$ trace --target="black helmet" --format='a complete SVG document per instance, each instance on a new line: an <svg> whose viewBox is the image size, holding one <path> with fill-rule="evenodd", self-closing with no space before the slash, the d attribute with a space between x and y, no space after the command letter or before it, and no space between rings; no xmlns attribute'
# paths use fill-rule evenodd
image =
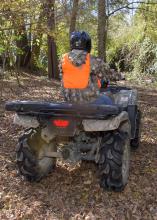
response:
<svg viewBox="0 0 157 220"><path fill-rule="evenodd" d="M91 39L89 35L87 35L89 34L83 31L81 32L74 31L76 32L72 32L70 38L70 44L71 50L73 49L84 50L88 52L89 54L91 50Z"/></svg>

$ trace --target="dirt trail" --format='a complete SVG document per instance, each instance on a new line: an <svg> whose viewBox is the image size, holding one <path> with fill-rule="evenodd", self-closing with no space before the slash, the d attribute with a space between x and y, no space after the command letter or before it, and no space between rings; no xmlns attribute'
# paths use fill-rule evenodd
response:
<svg viewBox="0 0 157 220"><path fill-rule="evenodd" d="M24 220L28 219L49 220L53 219L58 220L82 220L80 219L92 220L96 219L105 220L132 220L136 219L147 220L157 220L157 130L157 90L138 88L140 97L140 107L143 113L143 123L141 145L137 152L132 152L131 163L130 176L128 184L123 193L105 192L99 187L98 178L98 174L94 165L89 163L84 163L80 166L75 167L59 164L54 172L39 183L32 183L26 182L16 173L15 158L15 146L21 131L18 127L12 124L13 114L8 113L0 115L0 219L4 219L14 220L12 219ZM41 99L50 100L55 98L59 100L60 96L57 83L53 83L34 77L30 81L27 77L23 79L24 88L18 88L15 82L5 81L4 99L3 101L19 99L22 100L43 100ZM1 110L3 105L1 102Z"/></svg>

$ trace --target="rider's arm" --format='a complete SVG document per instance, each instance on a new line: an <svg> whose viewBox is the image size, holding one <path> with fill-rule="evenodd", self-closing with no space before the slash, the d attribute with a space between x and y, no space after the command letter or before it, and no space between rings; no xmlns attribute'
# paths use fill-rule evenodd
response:
<svg viewBox="0 0 157 220"><path fill-rule="evenodd" d="M108 79L108 80L112 81L116 81L123 80L124 79L124 75L123 74L118 72L113 69L110 69L110 68L106 71L106 75Z"/></svg>
<svg viewBox="0 0 157 220"><path fill-rule="evenodd" d="M91 57L91 72L96 75L97 75L98 78L103 81L116 81L121 80L125 77L122 77L122 74L117 72L113 69L110 69L109 65L102 60L98 58L94 57Z"/></svg>

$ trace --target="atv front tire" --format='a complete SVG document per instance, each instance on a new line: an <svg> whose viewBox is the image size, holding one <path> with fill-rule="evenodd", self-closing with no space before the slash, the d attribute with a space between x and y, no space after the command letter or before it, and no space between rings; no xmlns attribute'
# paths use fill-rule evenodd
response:
<svg viewBox="0 0 157 220"><path fill-rule="evenodd" d="M128 181L129 174L130 158L130 143L129 136L125 133L121 131L112 131L114 132L109 132L104 138L102 141L102 144L100 149L100 153L99 166L101 174L101 182L100 184L104 189L116 191L122 191L127 183Z"/></svg>
<svg viewBox="0 0 157 220"><path fill-rule="evenodd" d="M56 148L55 143L51 143L51 146L48 146L41 137L41 130L29 129L19 138L19 142L16 151L16 159L19 172L22 175L29 181L34 181L38 182L39 181L44 177L48 175L53 169L55 166L56 162L56 158L50 158L42 156L43 155L46 148L47 147L51 147L52 151L56 151Z"/></svg>

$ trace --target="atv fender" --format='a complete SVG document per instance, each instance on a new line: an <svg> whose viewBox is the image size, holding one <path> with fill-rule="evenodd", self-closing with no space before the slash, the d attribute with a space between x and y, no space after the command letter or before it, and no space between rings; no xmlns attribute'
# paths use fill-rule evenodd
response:
<svg viewBox="0 0 157 220"><path fill-rule="evenodd" d="M119 127L121 123L129 120L128 113L125 111L122 112L117 116L112 117L106 120L83 120L82 125L83 123L84 130L89 132L92 131L109 131L114 130L118 128L119 128Z"/></svg>
<svg viewBox="0 0 157 220"><path fill-rule="evenodd" d="M39 127L39 123L36 117L33 117L21 115L15 114L13 123L23 127L26 128L35 128Z"/></svg>
<svg viewBox="0 0 157 220"><path fill-rule="evenodd" d="M26 116L15 114L14 119L14 124L16 124L25 128L36 128L40 126L40 125L36 117L28 116ZM43 128L42 128L41 132L41 136L43 140L47 143L51 143L49 142L56 137L55 136L53 133L52 126L49 126L51 125L47 123L45 127Z"/></svg>

